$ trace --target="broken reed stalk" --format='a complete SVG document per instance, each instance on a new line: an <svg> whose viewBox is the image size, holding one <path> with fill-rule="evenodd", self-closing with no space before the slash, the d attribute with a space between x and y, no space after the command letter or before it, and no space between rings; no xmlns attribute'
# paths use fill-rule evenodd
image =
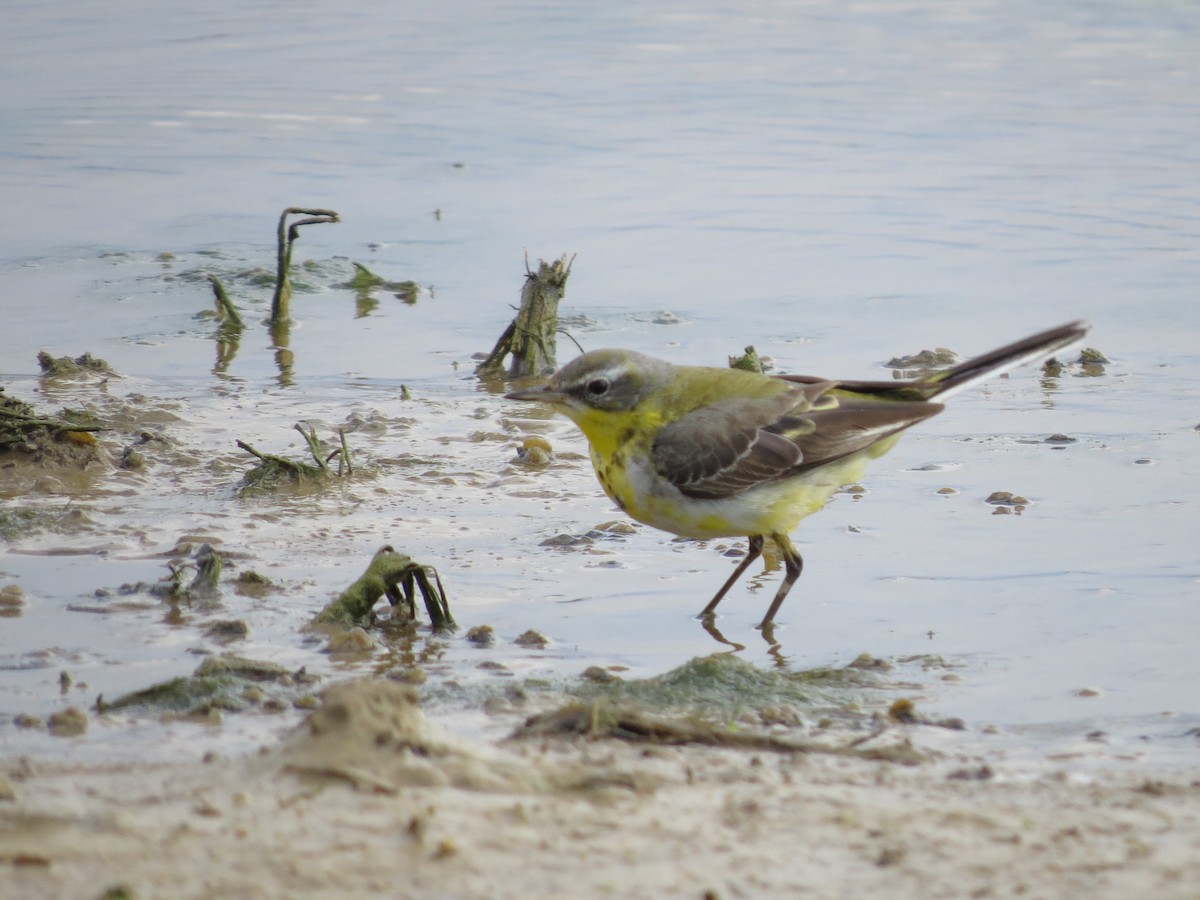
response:
<svg viewBox="0 0 1200 900"><path fill-rule="evenodd" d="M248 443L238 439L235 445L254 456L263 463L273 465L299 479L308 476L319 474L319 470L305 463L291 460L271 454L264 454Z"/></svg>
<svg viewBox="0 0 1200 900"><path fill-rule="evenodd" d="M531 271L526 259L526 279L521 292L521 305L512 323L508 326L487 358L477 366L476 375L483 379L512 378L534 375L556 366L557 307L565 295L565 287L574 259L565 255L552 263L539 260L538 271ZM504 360L510 353L513 357L510 366L505 371Z"/></svg>
<svg viewBox="0 0 1200 900"><path fill-rule="evenodd" d="M60 431L95 432L105 430L104 426L97 424L74 423L66 420L47 418L29 415L0 407L0 414L5 420L4 424L11 423L15 427L40 427Z"/></svg>
<svg viewBox="0 0 1200 900"><path fill-rule="evenodd" d="M339 478L344 475L348 477L353 475L353 469L344 430L339 430L340 445L340 449L333 454L339 458L338 473Z"/></svg>
<svg viewBox="0 0 1200 900"><path fill-rule="evenodd" d="M207 277L213 289L218 317L223 326L240 331L244 328L244 324L236 307L230 299L223 284L217 276L209 274Z"/></svg>
<svg viewBox="0 0 1200 900"><path fill-rule="evenodd" d="M339 213L325 209L293 208L289 207L281 214L277 230L277 270L275 290L272 301L271 322L276 323L287 320L289 316L290 299L292 293L290 275L292 249L298 237L298 229L302 226L312 224L335 223L340 221ZM309 217L288 224L287 220L290 215L303 215Z"/></svg>
<svg viewBox="0 0 1200 900"><path fill-rule="evenodd" d="M325 458L314 428L310 425L308 431L304 430L303 423L298 423L293 426L304 438L313 457L322 472L328 475L329 469L328 462Z"/></svg>
<svg viewBox="0 0 1200 900"><path fill-rule="evenodd" d="M68 434L87 432L96 432L105 430L105 426L97 424L80 423L37 415L32 406L19 401L0 395L0 450L23 446L40 428L56 434Z"/></svg>

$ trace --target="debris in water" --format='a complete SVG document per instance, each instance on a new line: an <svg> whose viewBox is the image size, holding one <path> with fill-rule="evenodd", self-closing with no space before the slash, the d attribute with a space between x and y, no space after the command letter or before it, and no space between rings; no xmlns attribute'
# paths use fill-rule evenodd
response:
<svg viewBox="0 0 1200 900"><path fill-rule="evenodd" d="M344 431L339 430L340 448L328 453L321 447L314 428L310 425L306 432L302 422L293 426L305 439L316 465L262 453L246 442L237 439L237 446L259 459L261 463L243 477L240 491L269 490L282 483L295 484L320 481L334 474L329 465L330 460L338 458L337 477L353 475L353 470Z"/></svg>
<svg viewBox="0 0 1200 900"><path fill-rule="evenodd" d="M277 229L277 267L275 289L272 301L270 321L276 325L289 320L290 302L292 291L290 273L293 247L298 238L298 229L302 226L313 224L336 223L341 219L337 212L326 209L293 208L289 207L281 214ZM308 217L289 224L286 220L293 215L302 215Z"/></svg>
<svg viewBox="0 0 1200 900"><path fill-rule="evenodd" d="M64 710L53 713L48 716L46 723L50 734L57 737L72 737L80 735L87 731L88 723L87 715L77 707L70 707Z"/></svg>
<svg viewBox="0 0 1200 900"><path fill-rule="evenodd" d="M738 357L728 357L728 364L730 368L754 372L761 374L764 372L763 364L754 346L751 345L746 347L742 356Z"/></svg>
<svg viewBox="0 0 1200 900"><path fill-rule="evenodd" d="M558 306L565 294L565 287L574 259L565 255L551 264L540 260L537 272L530 270L526 261L526 280L521 292L522 298L517 315L504 332L487 358L476 367L476 375L483 380L513 379L538 375L557 367L556 342L558 327ZM510 354L513 359L506 370L503 360Z"/></svg>
<svg viewBox="0 0 1200 900"><path fill-rule="evenodd" d="M891 358L885 365L893 370L893 377L897 379L905 379L918 378L949 367L959 362L959 356L947 348L938 348L934 350L923 350L915 354Z"/></svg>
<svg viewBox="0 0 1200 900"><path fill-rule="evenodd" d="M379 598L386 595L393 608L399 607L408 622L416 619L415 590L421 591L434 631L452 630L456 627L440 577L433 567L415 562L410 556L397 552L391 545L385 545L376 552L364 573L313 619L312 625L329 624L357 625L369 622L372 609Z"/></svg>
<svg viewBox="0 0 1200 900"><path fill-rule="evenodd" d="M97 374L107 376L117 375L104 360L94 357L87 352L73 359L67 356L56 358L43 351L38 353L37 358L44 377L68 377L84 374Z"/></svg>

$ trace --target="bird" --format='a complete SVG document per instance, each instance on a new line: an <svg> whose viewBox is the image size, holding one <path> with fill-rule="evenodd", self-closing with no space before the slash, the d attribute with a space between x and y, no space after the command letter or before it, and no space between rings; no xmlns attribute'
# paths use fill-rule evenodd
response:
<svg viewBox="0 0 1200 900"><path fill-rule="evenodd" d="M596 349L581 354L540 384L507 392L506 399L542 403L571 419L586 436L595 473L606 495L632 519L682 537L699 539L747 537L749 550L698 617L711 620L720 601L761 553L768 538L777 546L786 572L758 629L768 629L803 569L803 559L789 536L802 519L820 510L839 488L860 480L868 463L889 451L905 430L943 411L946 398L980 381L1051 356L1080 341L1090 328L1084 321L1074 321L1038 333L945 369L902 381L843 380L791 374L769 375L728 368L678 365L628 349Z"/></svg>

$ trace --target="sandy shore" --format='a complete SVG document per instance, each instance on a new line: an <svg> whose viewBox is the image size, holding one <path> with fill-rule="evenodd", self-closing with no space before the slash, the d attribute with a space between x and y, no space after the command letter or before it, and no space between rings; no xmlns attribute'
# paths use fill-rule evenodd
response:
<svg viewBox="0 0 1200 900"><path fill-rule="evenodd" d="M915 765L832 755L566 738L507 741L498 746L469 745L426 723L410 690L391 683L359 681L335 687L300 730L253 757L155 765L41 765L25 760L5 760L0 807L0 894L23 898L387 896L392 897L984 897L1195 898L1200 892L1200 771L1154 776L1111 773L1080 783L1060 775L1017 782L998 771L935 760Z"/></svg>

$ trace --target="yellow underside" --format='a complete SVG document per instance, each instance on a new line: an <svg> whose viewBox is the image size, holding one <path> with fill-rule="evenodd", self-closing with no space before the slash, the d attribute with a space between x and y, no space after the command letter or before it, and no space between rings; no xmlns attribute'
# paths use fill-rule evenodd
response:
<svg viewBox="0 0 1200 900"><path fill-rule="evenodd" d="M609 467L601 481L610 497L630 516L646 524L682 536L697 538L733 537L760 534L789 533L805 517L821 509L832 494L842 485L857 480L863 468L864 460L852 466L840 464L813 476L799 477L754 488L732 497L710 500L686 497L665 482L657 489L635 489L627 473ZM598 475L603 466L597 465Z"/></svg>
<svg viewBox="0 0 1200 900"><path fill-rule="evenodd" d="M681 536L697 538L732 537L754 535L789 534L803 518L820 510L839 488L859 480L870 460L886 452L898 438L893 437L866 450L821 468L787 479L771 482L730 497L710 500L687 497L636 460L621 460L619 453L606 459L593 448L592 459L598 477L607 494L630 516L646 524Z"/></svg>
<svg viewBox="0 0 1200 900"><path fill-rule="evenodd" d="M686 496L650 468L650 451L653 435L662 419L658 412L642 409L635 413L597 413L591 410L563 409L577 424L589 440L592 461L598 478L607 495L631 517L656 528L685 537L704 538L789 534L803 518L822 509L829 497L841 487L859 481L868 462L890 450L900 436L895 434L853 455L791 478L773 481L726 498L706 500Z"/></svg>

